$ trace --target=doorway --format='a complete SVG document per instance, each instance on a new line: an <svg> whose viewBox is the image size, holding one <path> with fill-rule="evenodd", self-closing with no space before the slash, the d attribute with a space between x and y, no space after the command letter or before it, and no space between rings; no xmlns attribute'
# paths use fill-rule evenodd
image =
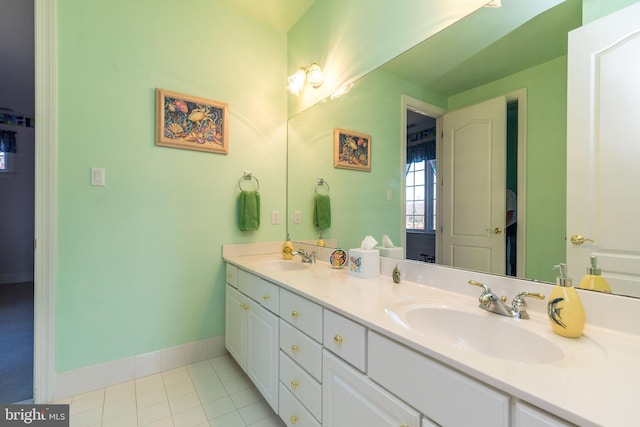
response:
<svg viewBox="0 0 640 427"><path fill-rule="evenodd" d="M33 398L34 342L34 271L35 161L35 131L32 119L35 115L34 26L34 2L19 0L1 0L3 13L0 17L0 49L6 65L0 71L0 129L15 134L15 147L2 154L8 168L0 172L0 233L3 237L0 242L0 349L0 403L11 403L29 401Z"/></svg>
<svg viewBox="0 0 640 427"><path fill-rule="evenodd" d="M483 212L487 213L486 221L481 224L477 219L479 215L472 210L484 202L472 203L472 209L457 209L457 215L452 205L461 206L461 200L453 201L451 182L457 178L458 182L475 181L480 167L478 163L480 157L488 158L491 152L490 148L478 155L463 156L460 164L466 164L458 178L451 176L451 147L443 154L445 123L451 123L454 117L460 116L464 118L461 126L468 132L465 109L450 113L438 107L407 97L403 97L403 125L402 146L403 188L402 209L404 218L402 234L404 238L405 255L407 259L438 263L500 274L525 277L526 165L526 91L522 89L495 99L493 104L499 106L495 112L494 127L498 122L503 141L500 145L499 166L494 159L485 166L487 183L494 182L488 196L494 202L487 202ZM472 242L463 241L458 252L458 265L454 260L452 244L458 244L450 238L444 240L444 234L451 238L454 218L466 221L460 211L468 211L477 223L462 222L459 228L466 237L472 236ZM479 115L470 126L479 126L484 109L482 103L467 109L479 111ZM487 190L477 187L470 196L462 194L462 200L468 200ZM426 141L427 145L416 154L415 145ZM499 253L492 262L486 253ZM477 137L472 135L468 142L475 143ZM485 245L492 245L490 249L480 249ZM493 169L501 172L492 174ZM447 144L451 143L449 134ZM470 227L478 230L471 232ZM443 165L444 156L447 164ZM435 144L435 148L428 145Z"/></svg>

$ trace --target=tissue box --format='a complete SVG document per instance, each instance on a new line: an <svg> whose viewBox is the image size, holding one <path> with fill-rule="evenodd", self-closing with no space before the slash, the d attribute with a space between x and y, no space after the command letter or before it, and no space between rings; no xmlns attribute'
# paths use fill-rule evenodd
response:
<svg viewBox="0 0 640 427"><path fill-rule="evenodd" d="M369 250L357 249L349 249L349 272L351 276L362 278L374 278L379 276L380 272L380 251L376 249Z"/></svg>
<svg viewBox="0 0 640 427"><path fill-rule="evenodd" d="M381 256L399 259L404 259L404 252L402 247L394 247L390 248L386 247L377 247L375 248L379 250Z"/></svg>

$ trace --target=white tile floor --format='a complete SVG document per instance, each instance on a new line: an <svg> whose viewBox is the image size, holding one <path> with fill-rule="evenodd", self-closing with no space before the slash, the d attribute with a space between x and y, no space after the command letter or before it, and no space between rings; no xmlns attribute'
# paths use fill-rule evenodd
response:
<svg viewBox="0 0 640 427"><path fill-rule="evenodd" d="M53 403L70 403L70 427L109 426L121 427L138 426L166 426L185 427L198 426L233 427L281 427L285 425L273 411L231 356L227 355L184 367L145 377L68 398Z"/></svg>

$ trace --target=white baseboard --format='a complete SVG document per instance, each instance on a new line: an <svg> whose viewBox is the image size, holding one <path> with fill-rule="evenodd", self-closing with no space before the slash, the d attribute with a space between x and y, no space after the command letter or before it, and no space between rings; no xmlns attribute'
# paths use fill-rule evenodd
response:
<svg viewBox="0 0 640 427"><path fill-rule="evenodd" d="M224 334L213 338L197 341L144 354L129 357L105 363L54 374L54 401L65 399L75 395L103 388L109 386L195 363L226 354Z"/></svg>
<svg viewBox="0 0 640 427"><path fill-rule="evenodd" d="M9 284L28 282L34 282L34 274L32 270L31 272L15 273L0 274L0 285Z"/></svg>

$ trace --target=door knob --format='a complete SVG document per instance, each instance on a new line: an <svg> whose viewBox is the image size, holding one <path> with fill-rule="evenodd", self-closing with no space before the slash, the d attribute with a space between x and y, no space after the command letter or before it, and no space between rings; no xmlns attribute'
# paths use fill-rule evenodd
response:
<svg viewBox="0 0 640 427"><path fill-rule="evenodd" d="M502 229L501 227L496 227L493 229L487 229L485 230L496 234L501 234L503 230Z"/></svg>
<svg viewBox="0 0 640 427"><path fill-rule="evenodd" d="M570 237L571 244L572 243L576 245L580 245L584 243L586 241L594 242L594 240L587 238L579 234L575 234Z"/></svg>

